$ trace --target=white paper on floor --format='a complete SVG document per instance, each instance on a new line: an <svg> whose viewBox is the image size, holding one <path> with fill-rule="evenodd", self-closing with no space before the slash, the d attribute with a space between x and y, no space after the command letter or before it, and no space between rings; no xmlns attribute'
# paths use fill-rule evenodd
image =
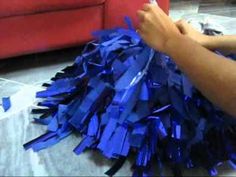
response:
<svg viewBox="0 0 236 177"><path fill-rule="evenodd" d="M36 92L37 92L43 89L41 87L31 86L23 86L22 89L15 94L10 97L11 102L11 106L9 110L5 112L4 111L2 107L0 109L0 120L4 119L11 116L11 115L16 114L23 110L24 109L29 108L36 103Z"/></svg>
<svg viewBox="0 0 236 177"><path fill-rule="evenodd" d="M186 14L182 16L182 20L183 19L191 23L197 30L201 31L201 27L200 23L207 24L208 26L208 28L215 29L222 32L226 35L231 35L236 34L236 18L228 17L223 16L215 15L200 13L196 13L194 14Z"/></svg>

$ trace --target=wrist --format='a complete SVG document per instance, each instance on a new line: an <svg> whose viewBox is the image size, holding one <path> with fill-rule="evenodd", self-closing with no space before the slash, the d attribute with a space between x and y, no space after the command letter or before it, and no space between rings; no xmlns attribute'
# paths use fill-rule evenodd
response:
<svg viewBox="0 0 236 177"><path fill-rule="evenodd" d="M208 49L212 49L213 46L211 45L213 45L214 37L215 36L212 36L204 35L200 43L202 46Z"/></svg>
<svg viewBox="0 0 236 177"><path fill-rule="evenodd" d="M182 41L186 38L184 35L180 34L176 34L170 38L167 40L166 40L164 48L164 53L165 53L170 56L172 56L172 55L176 50L179 44Z"/></svg>

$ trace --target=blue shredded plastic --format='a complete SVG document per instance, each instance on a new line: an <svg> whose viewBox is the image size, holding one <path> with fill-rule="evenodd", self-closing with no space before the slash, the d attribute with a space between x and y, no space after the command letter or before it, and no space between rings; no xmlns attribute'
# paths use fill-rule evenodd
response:
<svg viewBox="0 0 236 177"><path fill-rule="evenodd" d="M9 110L11 106L11 104L10 97L3 97L2 100L2 106L5 112Z"/></svg>
<svg viewBox="0 0 236 177"><path fill-rule="evenodd" d="M83 141L73 150L78 155L87 149L98 149L106 158L117 159L117 163L106 173L112 176L123 164L126 157L131 153L135 155L136 159L133 166L135 176L163 175L163 165L168 165L176 176L181 176L181 167L191 168L202 167L208 171L210 176L215 176L217 172L217 163L229 160L231 166L236 167L236 120L217 108L211 103L196 89L185 75L180 71L171 58L148 47L135 31L129 19L126 20L130 29L117 28L110 30L99 31L94 33L96 40L88 44L81 55L77 57L74 64L64 69L53 78L51 84L45 84L46 90L37 93L37 97L45 99L39 104L49 109L34 110L33 113L42 113L41 118L35 118L36 123L47 125L49 132L23 146L27 149L31 148L36 151L49 147L76 131L82 135ZM153 174L152 168L158 167L159 174Z"/></svg>

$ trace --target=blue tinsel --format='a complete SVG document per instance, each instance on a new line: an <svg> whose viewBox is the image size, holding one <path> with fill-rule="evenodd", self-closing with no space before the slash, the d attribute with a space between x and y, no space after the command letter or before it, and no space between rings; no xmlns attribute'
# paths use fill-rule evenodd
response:
<svg viewBox="0 0 236 177"><path fill-rule="evenodd" d="M35 122L43 124L48 126L48 131L43 135L24 145L25 149L32 148L35 152L55 144L75 131L79 132L83 135L83 139L73 151L79 155L86 149L98 149L106 157L110 159L117 159L117 163L105 174L112 176L122 165L129 154L133 152L137 158L134 164L134 176L142 176L153 175L151 171L153 164L162 168L162 163L170 166L176 176L181 176L180 168L184 167L188 168L203 167L207 169L212 176L217 174L215 167L222 161L230 160L231 165L236 165L236 121L209 102L191 83L187 77L180 71L171 58L148 47L130 25L130 30L120 28L96 32L94 35L97 40L88 44L81 55L77 57L74 64L57 73L50 84L45 84L46 90L37 93L37 97L45 99L40 104L45 109L33 110L34 114L41 114L40 118L35 118Z"/></svg>

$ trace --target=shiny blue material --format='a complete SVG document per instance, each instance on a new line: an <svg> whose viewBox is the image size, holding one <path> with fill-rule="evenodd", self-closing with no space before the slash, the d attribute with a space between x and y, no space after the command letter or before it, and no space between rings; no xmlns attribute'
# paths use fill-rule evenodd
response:
<svg viewBox="0 0 236 177"><path fill-rule="evenodd" d="M126 20L130 29L119 28L110 30L99 31L94 33L96 40L88 44L81 55L77 57L75 63L63 70L53 78L53 82L43 91L37 93L37 97L45 99L39 104L48 108L40 111L44 114L39 118L35 118L35 122L47 125L49 132L24 145L26 149L32 148L35 152L53 145L77 130L83 137L81 143L73 150L78 155L87 149L97 149L107 158L118 160L117 164L106 174L113 175L122 165L125 157L134 154L136 158L134 165L134 176L147 176L151 173L153 168L159 167L160 174L153 174L162 176L162 166L168 163L176 176L181 176L180 166L186 166L187 168L200 167L206 168L210 175L216 175L215 167L219 162L229 160L233 164L233 156L236 152L235 140L236 134L235 119L226 114L211 103L194 87L186 76L180 71L171 58L148 47L141 39L132 26L129 19Z"/></svg>
<svg viewBox="0 0 236 177"><path fill-rule="evenodd" d="M9 110L11 106L11 104L10 97L3 97L2 100L2 105L5 112Z"/></svg>

